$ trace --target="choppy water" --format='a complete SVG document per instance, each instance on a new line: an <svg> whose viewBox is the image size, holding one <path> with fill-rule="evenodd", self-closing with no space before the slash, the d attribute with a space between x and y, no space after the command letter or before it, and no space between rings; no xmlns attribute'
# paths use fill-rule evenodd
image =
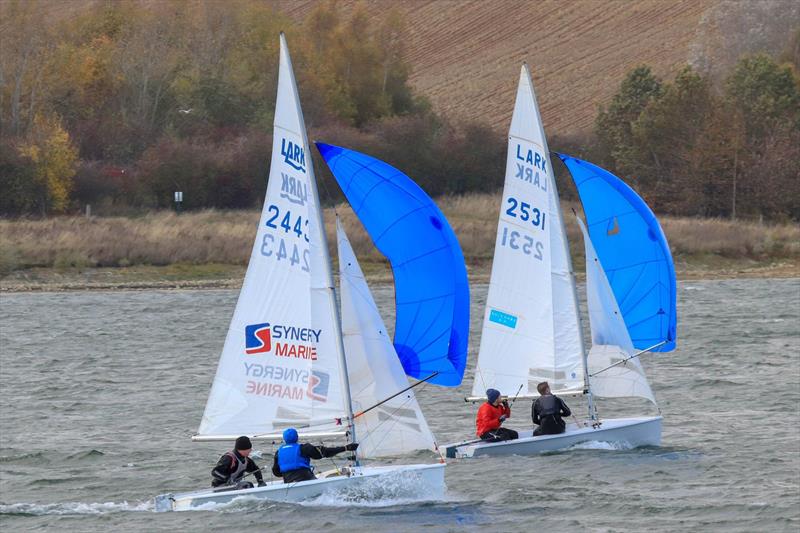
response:
<svg viewBox="0 0 800 533"><path fill-rule="evenodd" d="M489 458L451 463L447 468L448 498L442 502L383 501L353 504L329 499L310 505L239 503L213 511L154 514L150 498L159 493L207 485L211 466L225 446L191 443L188 438L197 428L236 296L236 291L160 292L122 292L2 295L0 310L0 529L7 530L60 528L79 531L265 528L382 531L438 530L671 531L681 529L790 531L800 526L800 280L739 280L682 283L679 288L679 350L658 358L649 356L644 363L665 416L662 448L623 450L592 443L575 450L534 457ZM417 394L440 443L456 440L472 431L474 408L461 400L471 386L471 372L459 390L426 387ZM473 287L473 334L470 352L474 360L486 286ZM374 291L391 323L391 287ZM527 422L528 405L519 405L516 426ZM607 405L602 412L610 416L620 409Z"/></svg>

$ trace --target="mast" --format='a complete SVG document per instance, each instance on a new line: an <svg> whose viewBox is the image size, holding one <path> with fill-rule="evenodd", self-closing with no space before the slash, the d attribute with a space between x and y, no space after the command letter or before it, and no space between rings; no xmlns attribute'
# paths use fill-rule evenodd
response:
<svg viewBox="0 0 800 533"><path fill-rule="evenodd" d="M572 264L567 235L561 210L560 199L555 177L554 167L550 158L551 182L553 189L553 194L556 201L555 212L563 237L563 249L566 259L572 292L579 330L578 340L582 357L582 363L584 383L588 401L589 416L592 420L596 420L597 414L590 383L588 367L588 354L586 350L583 335L583 326L581 317L574 272ZM549 157L551 153L548 146L541 119L538 122L545 153ZM539 109L538 102L535 90L532 91L535 109ZM528 74L532 88L533 81L526 61L524 67Z"/></svg>
<svg viewBox="0 0 800 533"><path fill-rule="evenodd" d="M326 299L333 317L333 325L337 355L339 363L341 385L349 428L350 442L355 444L356 438L351 394L341 327L341 319L337 303L331 261L327 241L322 210L319 204L319 199L315 173L312 164L309 160L308 171L310 175L309 184L311 191L311 196L317 204L315 211L315 220L318 230L318 237L324 264L324 288ZM292 81L291 85L293 90L300 120L304 147L307 149L309 146L305 124L296 83L294 79L293 69L284 33L280 33L281 46L287 51L287 58ZM358 460L356 455L356 465L358 465Z"/></svg>

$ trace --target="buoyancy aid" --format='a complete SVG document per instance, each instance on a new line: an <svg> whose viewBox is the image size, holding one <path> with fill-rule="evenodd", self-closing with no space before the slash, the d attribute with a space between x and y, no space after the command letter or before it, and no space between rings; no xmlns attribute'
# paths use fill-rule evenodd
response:
<svg viewBox="0 0 800 533"><path fill-rule="evenodd" d="M232 461L231 466L231 473L227 481L228 484L234 484L240 481L244 477L247 465L247 459L245 458L239 461L239 457L233 452L229 452L225 453L230 457Z"/></svg>
<svg viewBox="0 0 800 533"><path fill-rule="evenodd" d="M540 415L543 417L553 415L560 414L561 410L560 407L560 403L556 396L548 394L540 397L537 401L539 405Z"/></svg>
<svg viewBox="0 0 800 533"><path fill-rule="evenodd" d="M281 473L285 473L293 470L297 470L302 468L311 469L310 459L301 455L301 445L298 443L294 443L290 444L284 444L277 450L278 464Z"/></svg>

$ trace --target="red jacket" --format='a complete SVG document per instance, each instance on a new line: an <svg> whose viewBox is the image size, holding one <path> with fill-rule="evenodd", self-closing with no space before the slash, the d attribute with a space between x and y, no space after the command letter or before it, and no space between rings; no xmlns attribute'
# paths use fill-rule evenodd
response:
<svg viewBox="0 0 800 533"><path fill-rule="evenodd" d="M480 406L477 414L476 425L476 435L479 437L489 431L497 429L501 426L500 416L504 415L508 418L511 414L510 407L506 407L503 405L496 407L487 402L486 402Z"/></svg>

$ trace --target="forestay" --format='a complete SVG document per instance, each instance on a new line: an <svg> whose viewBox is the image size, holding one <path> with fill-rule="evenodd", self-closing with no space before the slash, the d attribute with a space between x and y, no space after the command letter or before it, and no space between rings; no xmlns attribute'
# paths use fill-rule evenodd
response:
<svg viewBox="0 0 800 533"><path fill-rule="evenodd" d="M609 172L591 163L563 154L558 154L572 175L581 199L590 238L602 263L635 349L643 350L663 342L664 344L652 351L670 351L675 348L676 332L676 280L672 258L666 238L655 216L643 200L624 182Z"/></svg>
<svg viewBox="0 0 800 533"><path fill-rule="evenodd" d="M337 218L337 233L339 258L342 332L343 336L354 411L358 412L374 405L408 387L408 382L362 271L343 228ZM356 418L356 427L360 445L358 450L360 456L366 458L398 455L424 449L435 450L434 438L421 411L413 391L409 390Z"/></svg>
<svg viewBox="0 0 800 533"><path fill-rule="evenodd" d="M335 428L335 419L346 416L338 347L340 343L332 290L332 281L324 233L320 230L321 216L312 163L286 41L281 34L280 61L271 164L266 197L248 267L199 430L199 437L221 435L254 435L278 432L289 425L319 431Z"/></svg>
<svg viewBox="0 0 800 533"><path fill-rule="evenodd" d="M465 263L456 236L442 213L430 198L406 175L382 161L351 150L321 143L316 144L352 207L376 246L390 261L395 281L396 316L394 346L406 374L421 380L439 372L429 382L445 386L458 386L461 382L466 363L469 322L469 293Z"/></svg>
<svg viewBox="0 0 800 533"><path fill-rule="evenodd" d="M636 353L601 262L596 253L583 221L578 217L578 222L584 237L587 281L586 280L587 301L592 337L592 344L588 358L590 375L599 372L596 376L590 377L591 389L595 396L604 397L643 397L656 404L655 399L638 358L629 358ZM629 359L625 363L610 367L625 359Z"/></svg>
<svg viewBox="0 0 800 533"><path fill-rule="evenodd" d="M554 390L583 388L584 383L583 350L577 305L559 203L540 115L528 69L525 64L521 71L509 136L506 172L493 262L473 391L473 396L481 396L489 386L512 396L518 389L522 395L536 394L536 383L548 380Z"/></svg>

